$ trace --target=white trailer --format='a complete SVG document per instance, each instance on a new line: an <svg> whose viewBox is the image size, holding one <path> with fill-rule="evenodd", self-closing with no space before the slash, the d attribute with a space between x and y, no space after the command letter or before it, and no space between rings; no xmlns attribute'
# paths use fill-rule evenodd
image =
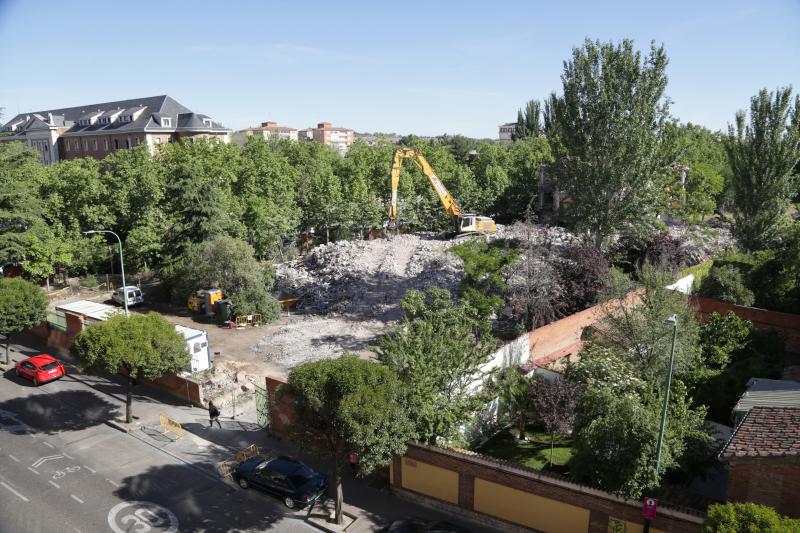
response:
<svg viewBox="0 0 800 533"><path fill-rule="evenodd" d="M211 359L208 347L208 338L206 330L199 330L180 325L175 325L176 330L184 336L191 356L190 368L186 370L192 373L202 371L211 367Z"/></svg>

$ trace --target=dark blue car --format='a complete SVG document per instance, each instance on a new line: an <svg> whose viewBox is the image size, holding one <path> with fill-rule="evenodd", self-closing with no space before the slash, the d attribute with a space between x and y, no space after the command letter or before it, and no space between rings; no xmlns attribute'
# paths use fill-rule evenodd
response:
<svg viewBox="0 0 800 533"><path fill-rule="evenodd" d="M272 457L256 456L240 463L234 473L234 478L242 488L254 487L282 499L287 508L302 508L313 504L326 492L327 484L325 477L301 462L289 457Z"/></svg>

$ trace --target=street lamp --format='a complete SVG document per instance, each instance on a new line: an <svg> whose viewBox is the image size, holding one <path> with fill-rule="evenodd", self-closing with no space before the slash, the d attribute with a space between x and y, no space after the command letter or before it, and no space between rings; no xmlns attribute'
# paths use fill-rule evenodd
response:
<svg viewBox="0 0 800 533"><path fill-rule="evenodd" d="M126 286L123 256L122 242L119 236L115 232L108 230L88 230L90 231L81 232L85 235L98 234L98 233L114 235L119 243L120 265L122 278L123 294L123 299L125 315L127 317L129 316L127 290Z"/></svg>
<svg viewBox="0 0 800 533"><path fill-rule="evenodd" d="M673 370L678 321L677 315L673 314L670 318L664 320L663 324L672 327L673 331L671 347L668 368L665 393L656 452L656 479L657 481L660 470L660 462L664 436L668 406ZM651 520L647 517L644 521L643 533L649 533Z"/></svg>

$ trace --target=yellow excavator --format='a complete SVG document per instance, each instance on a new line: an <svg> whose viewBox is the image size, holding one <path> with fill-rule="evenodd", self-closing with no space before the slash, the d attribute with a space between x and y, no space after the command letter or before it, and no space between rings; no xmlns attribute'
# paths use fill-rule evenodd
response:
<svg viewBox="0 0 800 533"><path fill-rule="evenodd" d="M464 213L458 204L437 176L426 159L417 149L407 148L398 148L394 153L393 162L391 170L391 197L388 214L388 228L392 230L397 228L398 223L397 212L398 189L400 173L402 168L403 161L408 158L412 159L428 179L442 202L444 208L456 223L456 230L457 234L482 233L496 233L496 224L491 218L471 213Z"/></svg>

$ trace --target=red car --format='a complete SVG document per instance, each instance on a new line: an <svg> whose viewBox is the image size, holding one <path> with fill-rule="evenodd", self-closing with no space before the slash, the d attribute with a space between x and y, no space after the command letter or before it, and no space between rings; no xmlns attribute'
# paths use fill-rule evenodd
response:
<svg viewBox="0 0 800 533"><path fill-rule="evenodd" d="M17 362L15 368L17 376L32 380L34 385L38 386L40 384L54 380L67 374L62 364L49 354L40 354L21 361Z"/></svg>

